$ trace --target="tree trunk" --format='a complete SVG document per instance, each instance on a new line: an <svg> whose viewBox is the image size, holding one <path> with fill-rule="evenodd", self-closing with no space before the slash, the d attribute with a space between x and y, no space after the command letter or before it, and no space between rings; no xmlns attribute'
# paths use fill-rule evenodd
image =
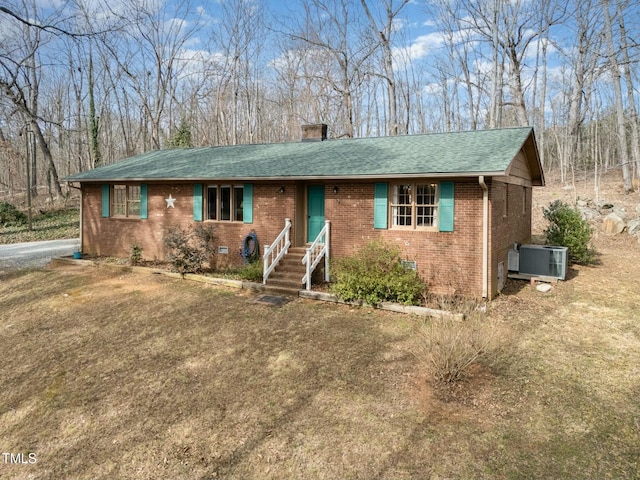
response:
<svg viewBox="0 0 640 480"><path fill-rule="evenodd" d="M52 183L58 197L62 197L64 196L62 191L56 167L50 150L48 144L43 135L39 125L33 118L30 122L30 126L36 137L37 142L39 145L45 161L49 166L49 171L50 169Z"/></svg>
<svg viewBox="0 0 640 480"><path fill-rule="evenodd" d="M393 59L391 41L391 37L393 30L393 25L396 17L409 0L402 0L396 9L393 8L393 0L386 0L383 2L386 12L385 24L380 29L365 0L361 0L361 3L370 23L372 29L378 39L381 48L383 53L383 63L388 95L388 109L389 113L388 122L388 134L394 136L399 133L399 121L397 111L397 93L396 82L393 65Z"/></svg>
<svg viewBox="0 0 640 480"><path fill-rule="evenodd" d="M94 92L93 63L93 58L90 52L89 61L88 84L89 101L90 133L91 156L93 163L93 167L99 166L102 162L102 158L99 143L99 129L98 120L96 116Z"/></svg>
<svg viewBox="0 0 640 480"><path fill-rule="evenodd" d="M617 13L620 36L622 60L622 69L625 80L627 93L627 99L632 140L631 144L632 150L632 156L634 164L634 168L636 175L640 169L640 135L638 121L638 115L634 97L634 87L630 67L631 60L630 59L626 35L627 35L624 20L624 14L621 0L617 0Z"/></svg>
<svg viewBox="0 0 640 480"><path fill-rule="evenodd" d="M633 189L628 153L626 129L626 123L622 96L620 68L617 59L617 54L613 40L611 19L609 11L609 1L603 0L602 2L604 21L605 22L604 33L608 48L610 70L612 75L616 106L617 133L620 163L622 166L623 180L623 184L625 192L631 192Z"/></svg>

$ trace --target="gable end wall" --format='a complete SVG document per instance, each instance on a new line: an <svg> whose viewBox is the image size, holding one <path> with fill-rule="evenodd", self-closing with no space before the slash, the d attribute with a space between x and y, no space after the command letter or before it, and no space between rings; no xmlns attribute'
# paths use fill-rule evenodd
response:
<svg viewBox="0 0 640 480"><path fill-rule="evenodd" d="M508 252L516 242L522 244L529 243L531 239L532 217L531 213L532 201L532 187L500 182L493 180L490 185L490 227L489 274L489 291L492 298L498 291L498 264L503 261L505 282L508 271Z"/></svg>

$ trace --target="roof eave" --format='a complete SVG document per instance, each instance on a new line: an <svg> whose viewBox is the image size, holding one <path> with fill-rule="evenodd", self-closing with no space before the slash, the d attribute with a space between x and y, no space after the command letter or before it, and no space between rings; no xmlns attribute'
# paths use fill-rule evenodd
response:
<svg viewBox="0 0 640 480"><path fill-rule="evenodd" d="M339 175L323 176L319 175L299 176L280 176L258 177L197 177L183 178L179 177L169 178L136 177L126 178L118 177L90 178L86 179L78 178L68 178L62 180L67 183L80 183L145 182L203 182L214 181L218 182L223 181L244 182L249 181L253 182L266 181L310 181L333 180L339 181L354 180L366 180L428 178L472 178L481 176L490 177L507 175L505 170L498 171L462 172L449 172L400 174L396 173L363 175Z"/></svg>
<svg viewBox="0 0 640 480"><path fill-rule="evenodd" d="M523 143L521 149L524 153L532 173L532 182L533 186L545 186L544 171L540 159L539 151L533 127L532 127L529 134Z"/></svg>

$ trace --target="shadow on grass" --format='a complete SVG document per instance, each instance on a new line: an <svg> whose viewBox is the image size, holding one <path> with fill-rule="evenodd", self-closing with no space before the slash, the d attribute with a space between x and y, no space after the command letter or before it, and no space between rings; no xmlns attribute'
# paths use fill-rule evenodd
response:
<svg viewBox="0 0 640 480"><path fill-rule="evenodd" d="M380 372L385 367L384 356L399 334L380 331L376 315L333 305L310 309L300 300L275 310L235 294L173 280L138 277L120 272L96 275L69 275L47 272L7 274L14 284L3 312L30 312L19 333L10 329L13 345L7 350L9 375L0 384L8 393L1 405L19 413L33 409L29 422L16 422L3 428L3 434L17 445L28 445L30 431L38 430L38 440L24 448L47 453L42 463L54 477L68 478L83 474L97 478L257 478L265 463L260 459L274 449L273 442L282 442L297 477L318 478L319 473L334 469L335 475L320 474L326 478L341 477L359 471L364 477L375 477L377 457L368 452L366 462L358 465L340 459L364 448L370 438L393 434L385 428L391 411L404 424L396 403L377 400L394 392ZM323 451L317 466L307 467L297 448L311 460L315 454L313 439L317 438ZM384 441L366 447L385 457ZM309 446L293 441L301 431L309 437ZM141 468L138 476L127 469L133 462ZM365 431L350 430L357 425Z"/></svg>

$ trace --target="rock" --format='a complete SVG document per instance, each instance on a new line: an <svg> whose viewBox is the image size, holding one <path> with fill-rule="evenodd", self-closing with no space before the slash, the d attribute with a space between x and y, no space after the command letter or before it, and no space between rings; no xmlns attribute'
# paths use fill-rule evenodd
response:
<svg viewBox="0 0 640 480"><path fill-rule="evenodd" d="M598 208L607 210L612 209L613 209L614 205L610 202L603 200L599 201L596 204Z"/></svg>
<svg viewBox="0 0 640 480"><path fill-rule="evenodd" d="M636 206L635 210L637 214L640 214L640 204Z"/></svg>
<svg viewBox="0 0 640 480"><path fill-rule="evenodd" d="M640 234L640 218L639 218L632 220L627 223L627 230L629 234L629 235L633 235Z"/></svg>
<svg viewBox="0 0 640 480"><path fill-rule="evenodd" d="M541 284L536 287L536 289L539 291L543 293L547 293L547 292L551 291L552 287L550 284Z"/></svg>
<svg viewBox="0 0 640 480"><path fill-rule="evenodd" d="M587 207L588 203L588 201L580 199L578 201L577 199L576 205L577 207L582 208Z"/></svg>
<svg viewBox="0 0 640 480"><path fill-rule="evenodd" d="M592 208L586 207L578 207L577 209L583 219L588 221L593 220L600 217L600 213L596 210Z"/></svg>
<svg viewBox="0 0 640 480"><path fill-rule="evenodd" d="M613 213L619 216L622 220L626 220L626 209L623 207L615 206L613 209L612 213Z"/></svg>
<svg viewBox="0 0 640 480"><path fill-rule="evenodd" d="M626 226L624 220L614 213L611 213L604 218L602 229L604 233L611 235L615 235L622 232Z"/></svg>

